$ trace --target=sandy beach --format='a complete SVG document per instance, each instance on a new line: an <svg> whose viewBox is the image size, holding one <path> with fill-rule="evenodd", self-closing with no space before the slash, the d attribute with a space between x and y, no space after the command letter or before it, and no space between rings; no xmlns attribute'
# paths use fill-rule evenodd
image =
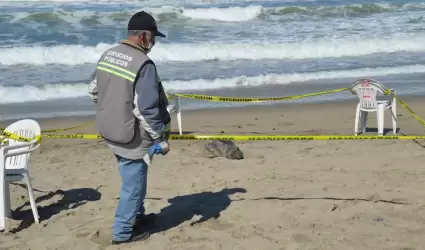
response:
<svg viewBox="0 0 425 250"><path fill-rule="evenodd" d="M245 160L231 160L223 158L206 159L199 153L206 141L171 141L171 152L165 156L156 157L149 171L146 210L160 214L149 240L115 247L110 245L112 223L120 187L120 179L113 155L101 140L62 140L46 139L30 159L30 169L41 220L40 224L34 224L25 189L18 185L11 185L13 218L7 221L9 231L0 237L0 249L74 249L90 250L99 249L230 249L276 250L315 249L378 249L405 250L422 249L425 244L425 171L423 167L424 141L273 141L235 142L244 153ZM183 113L183 127L186 133L263 134L332 134L353 135L356 101L313 104L290 104L268 107L202 110ZM407 112L398 105L398 126L404 135L424 135L424 128ZM73 118L40 120L43 129L67 127L89 121L93 117ZM419 116L425 117L425 107L420 97L403 98ZM370 114L368 124L372 135L376 134L376 115ZM96 133L92 124L75 132ZM390 113L386 112L385 127L391 129ZM178 131L174 120L173 131Z"/></svg>

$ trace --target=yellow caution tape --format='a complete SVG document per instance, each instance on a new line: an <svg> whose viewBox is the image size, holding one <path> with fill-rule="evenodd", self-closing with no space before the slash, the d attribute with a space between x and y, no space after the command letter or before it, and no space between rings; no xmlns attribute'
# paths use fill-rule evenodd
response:
<svg viewBox="0 0 425 250"><path fill-rule="evenodd" d="M400 140L425 139L425 136L360 136L338 135L332 135L334 136L326 135L223 135L225 136L219 135L171 135L170 138L172 140L224 140L247 141L270 140L286 140L290 141L295 140Z"/></svg>
<svg viewBox="0 0 425 250"><path fill-rule="evenodd" d="M38 143L42 141L41 140L42 136L36 136L32 138L21 136L7 131L3 131L1 132L0 133L0 137L4 137L12 139L18 141L30 142L34 140L36 140ZM3 141L6 139L2 138L2 142Z"/></svg>
<svg viewBox="0 0 425 250"><path fill-rule="evenodd" d="M270 140L285 140L290 141L297 140L406 140L421 139L425 139L425 136L367 136L369 135L361 136L339 135L170 135L169 140L222 140L247 141ZM42 135L43 138L56 139L104 139L98 134L50 134L46 135Z"/></svg>
<svg viewBox="0 0 425 250"><path fill-rule="evenodd" d="M225 140L246 141L269 140L284 140L288 141L299 140L406 140L425 139L425 136L362 136L334 135L330 136L326 135L170 135L170 140ZM248 98L230 97L212 96L188 94L169 94L170 98L177 96L186 98L218 102L257 102L276 101L302 98L307 97L316 96L350 90L350 88L342 88L338 89L294 96L259 98ZM98 134L49 134L34 138L28 138L5 131L3 131L0 135L16 140L29 142L36 138L39 142L41 138L55 139L104 139ZM388 95L392 95L400 104L403 107L411 113L416 120L418 120L425 128L425 121L418 116L401 100L390 90L388 88L385 94ZM64 128L45 130L41 132L46 133L65 131L83 127L95 122L96 121L90 121L90 122L80 125L68 128Z"/></svg>
<svg viewBox="0 0 425 250"><path fill-rule="evenodd" d="M170 135L170 140L222 140L245 141L299 141L322 140L412 140L425 139L425 136L367 136L369 135L361 136L339 135ZM98 134L48 134L41 136L42 138L53 139L104 139ZM32 141L33 139L37 139L37 141L41 141L40 136L32 138L28 138L7 132L3 132L1 135L20 141Z"/></svg>
<svg viewBox="0 0 425 250"><path fill-rule="evenodd" d="M189 94L173 94L167 93L169 100L176 96L193 99L204 100L218 102L258 102L277 101L294 99L298 99L308 97L323 95L333 93L345 91L349 90L349 88L341 88L339 89L331 90L313 93L301 95L294 96L278 97L256 98L248 98L230 97L212 96ZM40 131L43 133L47 133L62 132L72 130L83 127L87 126L95 122L95 120L87 122L81 125L76 126L67 128L60 128L44 130ZM75 138L80 138L82 135L77 134L73 135L58 135L61 137L48 137L44 134L43 137L52 138L66 138L70 137ZM85 135L84 139L98 139L101 137L94 135ZM3 132L7 128L0 128Z"/></svg>
<svg viewBox="0 0 425 250"><path fill-rule="evenodd" d="M217 96L198 95L192 94L173 94L167 93L169 99L173 99L173 97L177 96L186 98L211 101L218 102L257 102L278 101L285 100L298 99L302 98L322 95L339 92L346 91L351 88L341 88L339 89L331 90L313 93L301 95L281 97L252 98L227 97ZM40 131L43 133L62 132L72 130L83 127L87 126L95 122L95 120L87 122L81 125L76 126L67 128L60 128L45 130ZM4 130L7 128L0 128L0 130Z"/></svg>
<svg viewBox="0 0 425 250"><path fill-rule="evenodd" d="M93 121L90 121L81 125L76 126L67 128L60 128L47 130L43 130L40 132L44 133L61 132L72 130L83 127L87 126L93 123L95 123L96 120L91 120Z"/></svg>
<svg viewBox="0 0 425 250"><path fill-rule="evenodd" d="M338 89L313 93L301 95L294 96L278 97L254 98L225 97L217 96L196 95L194 94L173 94L167 93L169 99L173 99L174 96L176 96L193 99L212 101L219 102L258 102L277 101L294 99L298 99L308 97L323 95L333 93L345 91L349 90L349 88L342 88ZM45 130L40 131L43 133L62 132L72 130L83 127L87 126L95 122L95 120L88 122L81 125L76 126L67 128L60 128ZM0 128L0 130L5 130L5 128Z"/></svg>
<svg viewBox="0 0 425 250"><path fill-rule="evenodd" d="M54 139L103 139L103 137L99 134L48 134L46 135L42 135L43 138Z"/></svg>
<svg viewBox="0 0 425 250"><path fill-rule="evenodd" d="M171 100L173 96L191 99L202 100L214 102L262 102L275 101L290 100L322 95L350 90L350 88L341 88L339 89L331 90L300 95L293 96L279 97L252 98L246 97L234 97L212 96L205 95L189 94L169 94Z"/></svg>
<svg viewBox="0 0 425 250"><path fill-rule="evenodd" d="M419 122L425 127L425 121L418 116L414 111L409 108L407 104L397 97L392 91L388 90L387 89L387 94L388 94L395 98L403 108L404 108Z"/></svg>

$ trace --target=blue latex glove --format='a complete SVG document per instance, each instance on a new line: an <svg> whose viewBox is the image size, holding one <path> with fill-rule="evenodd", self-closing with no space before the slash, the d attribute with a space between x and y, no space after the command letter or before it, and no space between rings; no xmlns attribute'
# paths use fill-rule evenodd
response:
<svg viewBox="0 0 425 250"><path fill-rule="evenodd" d="M148 154L151 158L154 154L161 154L163 150L161 146L159 144L155 144L149 148L148 150Z"/></svg>
<svg viewBox="0 0 425 250"><path fill-rule="evenodd" d="M152 146L149 148L147 153L143 158L143 159L148 165L148 166L152 164L153 155L155 154L159 154L166 155L169 151L169 145L167 142L163 141L164 142L156 143Z"/></svg>

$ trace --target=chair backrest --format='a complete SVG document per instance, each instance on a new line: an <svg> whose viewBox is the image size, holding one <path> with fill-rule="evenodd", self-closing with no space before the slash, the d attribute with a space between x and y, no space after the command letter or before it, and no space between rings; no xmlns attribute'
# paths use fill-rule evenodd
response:
<svg viewBox="0 0 425 250"><path fill-rule="evenodd" d="M41 135L41 129L39 123L34 120L30 119L24 119L15 122L8 126L5 130L12 133L22 136L30 138ZM5 163L5 169L27 168L27 163L29 159L30 153L22 154L23 155L12 156L7 159ZM18 141L8 138L7 140L10 145L17 145L22 144L28 142ZM17 149L13 149L8 152L19 151L23 149L21 148ZM28 146L27 149L28 149L32 146Z"/></svg>
<svg viewBox="0 0 425 250"><path fill-rule="evenodd" d="M362 109L375 109L377 108L377 104L376 97L379 96L384 95L386 89L382 84L375 80L371 79L357 79L351 86L351 91L357 95L359 99L360 104Z"/></svg>

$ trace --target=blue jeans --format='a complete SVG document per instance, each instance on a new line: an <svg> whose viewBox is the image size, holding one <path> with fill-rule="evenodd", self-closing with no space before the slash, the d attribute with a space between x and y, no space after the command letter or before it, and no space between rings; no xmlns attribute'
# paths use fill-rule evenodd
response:
<svg viewBox="0 0 425 250"><path fill-rule="evenodd" d="M122 179L122 183L119 202L116 211L113 226L113 240L118 241L122 241L130 239L136 219L136 215L141 215L145 214L144 201L146 195L147 181L147 174L148 166L142 159L138 160L130 160L117 155L115 155L117 159L119 168L120 175Z"/></svg>

